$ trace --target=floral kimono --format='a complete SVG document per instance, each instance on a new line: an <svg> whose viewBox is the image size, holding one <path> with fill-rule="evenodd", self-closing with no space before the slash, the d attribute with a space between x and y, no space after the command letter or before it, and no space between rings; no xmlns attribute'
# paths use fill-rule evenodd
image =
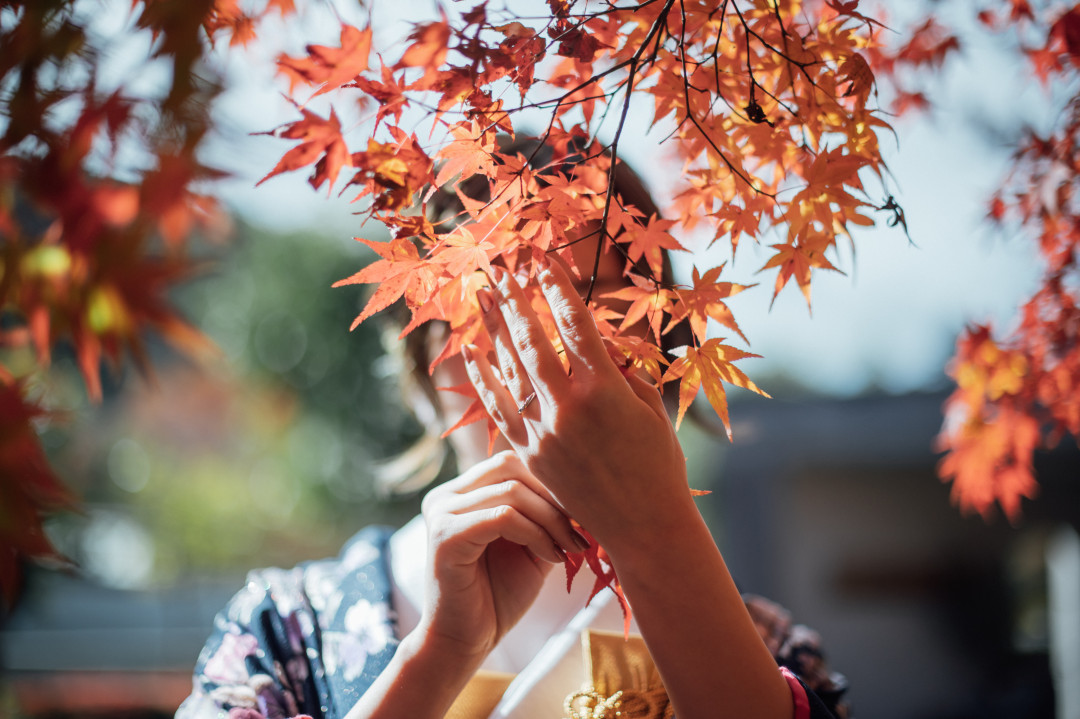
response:
<svg viewBox="0 0 1080 719"><path fill-rule="evenodd" d="M306 716L315 719L342 719L387 665L399 642L391 600L391 579L387 548L393 529L372 526L355 535L338 558L307 563L291 570L270 569L251 572L246 585L215 618L214 629L195 666L193 694L178 708L177 719L292 719ZM842 676L826 672L816 634L803 627L791 626L785 611L770 602L754 597L747 599L748 610L780 665L787 668L796 701L796 718L826 719L847 716L846 707L839 702L846 686Z"/></svg>

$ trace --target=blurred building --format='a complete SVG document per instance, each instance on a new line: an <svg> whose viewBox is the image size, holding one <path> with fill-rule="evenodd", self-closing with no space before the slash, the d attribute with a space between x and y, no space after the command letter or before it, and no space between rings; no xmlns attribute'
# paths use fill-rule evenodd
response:
<svg viewBox="0 0 1080 719"><path fill-rule="evenodd" d="M920 394L837 400L747 402L733 411L735 440L717 471L719 543L740 588L774 599L790 609L794 619L821 632L831 666L848 677L855 716L877 719L1049 718L1055 717L1049 655L1054 633L1047 579L1047 558L1080 527L1080 453L1074 445L1039 455L1036 464L1041 496L1024 502L1022 519L1013 527L1001 515L990 521L963 515L949 502L949 488L936 478L932 441L939 428L944 394ZM1057 616L1080 616L1080 567L1065 555L1065 581L1077 591L1058 600ZM1080 684L1080 667L1069 664L1077 673L1059 680L1058 688ZM1080 634L1064 639L1080 649Z"/></svg>
<svg viewBox="0 0 1080 719"><path fill-rule="evenodd" d="M0 659L5 687L0 688L0 716L65 718L112 717L123 719L148 719L171 717L177 706L191 692L193 664L210 631L213 616L242 585L242 577L209 578L165 591L138 591L111 589L81 578L58 573L33 573L26 591L0 634Z"/></svg>

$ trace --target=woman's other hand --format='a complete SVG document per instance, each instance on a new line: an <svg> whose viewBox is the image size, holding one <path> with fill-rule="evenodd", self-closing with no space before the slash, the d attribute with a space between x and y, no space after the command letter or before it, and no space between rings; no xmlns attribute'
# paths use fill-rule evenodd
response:
<svg viewBox="0 0 1080 719"><path fill-rule="evenodd" d="M347 719L411 716L417 719L442 717L465 684L505 633L518 622L534 601L551 566L565 560L565 551L580 551L580 537L549 494L512 451L506 451L482 461L457 478L429 491L421 507L427 528L428 550L427 582L420 624L403 639L388 667L347 715Z"/></svg>
<svg viewBox="0 0 1080 719"><path fill-rule="evenodd" d="M418 629L424 642L467 664L479 664L532 604L552 564L564 562L566 551L580 551L578 536L564 513L555 504L549 494L512 451L505 451L479 463L457 478L431 490L425 498L422 509L428 533L428 575L423 612Z"/></svg>
<svg viewBox="0 0 1080 719"><path fill-rule="evenodd" d="M618 562L619 555L655 551L655 541L697 513L687 486L685 459L658 390L635 375L625 376L612 360L590 314L565 271L555 263L543 263L537 277L558 329L570 369L569 376L517 281L500 268L490 294L481 293L485 325L495 348L500 381L487 358L465 349L466 370L488 412L529 469L547 487L569 515L582 524Z"/></svg>

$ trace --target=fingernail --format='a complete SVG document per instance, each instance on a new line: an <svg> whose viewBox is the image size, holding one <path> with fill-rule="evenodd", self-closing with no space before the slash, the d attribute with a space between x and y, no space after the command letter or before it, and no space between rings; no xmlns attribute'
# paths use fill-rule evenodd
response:
<svg viewBox="0 0 1080 719"><path fill-rule="evenodd" d="M557 544L553 544L554 548L560 562L564 563L568 561L567 553Z"/></svg>
<svg viewBox="0 0 1080 719"><path fill-rule="evenodd" d="M538 273L537 274L538 278L541 283L550 284L552 280L551 267L550 262L546 256L545 256L540 264Z"/></svg>
<svg viewBox="0 0 1080 719"><path fill-rule="evenodd" d="M463 345L461 349L461 353L463 358L466 362L471 363L474 361L472 350L470 345Z"/></svg>
<svg viewBox="0 0 1080 719"><path fill-rule="evenodd" d="M572 536L575 544L579 551L584 551L588 549L590 545L589 541L579 532L577 530L573 530Z"/></svg>
<svg viewBox="0 0 1080 719"><path fill-rule="evenodd" d="M495 265L497 266L493 266L494 272L494 278L499 289L500 288L505 288L509 281L510 273L505 268Z"/></svg>
<svg viewBox="0 0 1080 719"><path fill-rule="evenodd" d="M493 300L490 294L485 290L479 290L476 295L478 303L483 313L489 313L494 306Z"/></svg>

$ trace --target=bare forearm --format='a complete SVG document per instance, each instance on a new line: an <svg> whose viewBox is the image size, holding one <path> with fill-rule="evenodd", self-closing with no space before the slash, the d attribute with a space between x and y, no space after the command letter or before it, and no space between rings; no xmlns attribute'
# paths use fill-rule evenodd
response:
<svg viewBox="0 0 1080 719"><path fill-rule="evenodd" d="M441 655L438 650L424 644L419 630L404 639L391 661L371 686L349 712L344 719L399 719L404 716L413 719L442 719L457 696L475 671L475 661Z"/></svg>
<svg viewBox="0 0 1080 719"><path fill-rule="evenodd" d="M681 719L712 718L722 709L725 715L756 717L762 719L791 719L793 708L790 690L754 626L721 555L696 510L678 528L664 533L662 543L647 551L632 549L611 555L625 593L674 706L675 714Z"/></svg>

